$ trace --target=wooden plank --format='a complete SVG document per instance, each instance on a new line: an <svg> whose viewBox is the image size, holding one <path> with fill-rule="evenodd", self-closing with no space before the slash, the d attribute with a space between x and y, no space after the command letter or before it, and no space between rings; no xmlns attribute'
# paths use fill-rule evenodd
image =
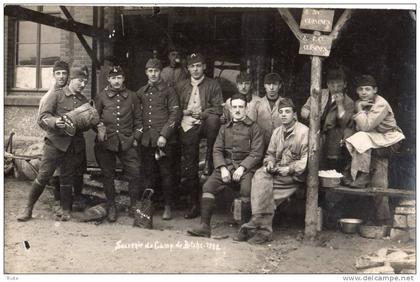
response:
<svg viewBox="0 0 420 282"><path fill-rule="evenodd" d="M334 10L307 9L303 9L300 25L300 29L305 29L318 31L329 32L332 30L332 27L334 15Z"/></svg>
<svg viewBox="0 0 420 282"><path fill-rule="evenodd" d="M25 20L54 27L57 28L81 34L92 37L99 37L107 40L109 33L104 29L100 29L94 28L88 24L84 24L79 22L66 20L61 18L25 8L15 5L6 5L4 8L4 14L7 16L14 17L21 20Z"/></svg>
<svg viewBox="0 0 420 282"><path fill-rule="evenodd" d="M402 189L383 188L377 187L371 187L360 189L356 188L352 188L344 186L337 186L339 187L331 188L321 187L320 189L325 192L334 193L348 194L352 195L373 196L377 196L379 195L395 197L414 198L416 192Z"/></svg>
<svg viewBox="0 0 420 282"><path fill-rule="evenodd" d="M297 23L293 16L287 8L279 8L278 11L283 19L289 27L290 29L298 40L300 41L302 38L302 32L301 32Z"/></svg>
<svg viewBox="0 0 420 282"><path fill-rule="evenodd" d="M317 36L310 34L303 34L302 38L300 42L299 54L328 57L330 54L331 49L332 41L331 37L320 35L322 36Z"/></svg>

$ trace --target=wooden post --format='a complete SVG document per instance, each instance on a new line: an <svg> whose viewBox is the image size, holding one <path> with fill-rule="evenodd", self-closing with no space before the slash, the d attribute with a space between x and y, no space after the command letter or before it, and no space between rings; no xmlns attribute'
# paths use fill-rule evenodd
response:
<svg viewBox="0 0 420 282"><path fill-rule="evenodd" d="M320 56L312 56L311 61L311 78L310 97L311 101L310 112L309 141L308 171L307 182L306 210L305 217L305 235L306 239L314 239L317 233L317 217L318 199L319 181L318 177L319 163L320 133L321 93L321 82L322 64ZM316 31L315 30L314 35L320 35L320 32Z"/></svg>

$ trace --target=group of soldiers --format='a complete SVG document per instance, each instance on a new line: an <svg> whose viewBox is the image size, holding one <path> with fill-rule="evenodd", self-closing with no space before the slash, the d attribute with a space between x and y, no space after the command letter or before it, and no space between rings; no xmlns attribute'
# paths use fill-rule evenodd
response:
<svg viewBox="0 0 420 282"><path fill-rule="evenodd" d="M104 177L103 184L107 202L107 220L114 223L118 216L115 200L115 185L116 156L120 160L129 186L130 206L128 215L133 216L140 193L146 188L161 186L164 199L163 220L171 220L175 185L181 176L190 196L190 207L184 217L188 219L201 216L200 226L187 231L190 235L207 237L211 235L211 218L216 206L215 198L226 186L240 191L242 224L235 240L262 243L271 240L273 216L277 206L292 195L304 184L308 153L309 128L298 120L297 110L291 98L284 97L284 83L279 73L270 73L264 76L265 97L259 97L253 91L251 74L241 71L236 78L237 91L227 101L223 102L222 89L217 81L205 75L206 63L203 54L193 53L187 56L187 71L180 63L180 53L176 50L171 50L168 57L171 64L163 69L160 59L150 58L144 67L148 82L136 92L128 90L124 85L125 75L120 66L111 67L108 73L108 85L95 99L95 107L100 120L84 128L78 128L73 136L66 134L62 116L89 101L82 93L88 79L87 67L70 67L61 60L54 65L55 86L41 99L37 124L46 132L45 145L38 176L33 183L24 212L17 220L26 221L31 218L34 205L58 167L61 211L56 215L63 221L70 220L72 207L80 198L83 181L82 175L85 164L85 142L82 132L91 128L97 132L95 143L95 155ZM396 150L404 136L396 124L391 107L378 93L376 82L372 76L362 75L356 82L359 99L355 102L347 95L346 78L343 69L331 69L327 75L327 89L323 89L321 94L321 169L336 169L345 173L345 183L353 188L364 187L369 183L371 150L386 149L388 155ZM207 147L204 172L208 177L201 190L199 175L200 140L206 138ZM299 113L303 119L309 119L311 98Z"/></svg>

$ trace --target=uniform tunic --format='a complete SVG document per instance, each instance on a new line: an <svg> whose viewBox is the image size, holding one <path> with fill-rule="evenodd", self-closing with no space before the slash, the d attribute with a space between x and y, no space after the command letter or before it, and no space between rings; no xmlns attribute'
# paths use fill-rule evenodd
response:
<svg viewBox="0 0 420 282"><path fill-rule="evenodd" d="M241 196L246 198L250 197L252 175L260 164L263 156L263 151L264 147L263 138L261 131L257 124L247 117L242 121L236 122L232 121L225 125L222 125L215 143L213 152L215 169L203 187L203 192L211 193L215 193L223 189L225 183L223 183L220 172L220 168L224 166L232 173L240 166L246 168L241 180Z"/></svg>

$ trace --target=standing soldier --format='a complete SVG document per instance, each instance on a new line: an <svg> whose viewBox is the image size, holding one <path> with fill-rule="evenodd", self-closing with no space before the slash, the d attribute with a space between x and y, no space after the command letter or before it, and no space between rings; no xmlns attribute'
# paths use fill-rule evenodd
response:
<svg viewBox="0 0 420 282"><path fill-rule="evenodd" d="M199 213L199 179L198 175L199 163L199 145L201 137L205 136L207 140L206 165L205 172L207 175L211 174L213 167L212 151L220 126L220 117L222 113L222 106L223 100L221 88L217 81L205 76L204 72L206 68L204 57L198 53L193 53L187 57L188 70L192 78L180 82L177 86L177 92L180 98L180 105L183 114L181 122L180 135L182 149L183 167L182 175L186 178L186 185L190 193L192 205L190 212L185 215L186 219L198 217Z"/></svg>
<svg viewBox="0 0 420 282"><path fill-rule="evenodd" d="M80 157L74 163L73 188L74 193L73 204L73 210L77 207L81 208L81 198L83 186L83 174L86 169L86 153L85 148L80 152ZM53 72L54 82L49 91L47 92L56 91L64 87L67 85L69 74L69 68L68 64L64 61L58 60L60 61L56 61L53 67ZM53 176L50 180L50 185L54 186L54 199L59 202L60 200L60 186L59 177L60 171L56 170ZM41 98L40 102L39 111L42 109L46 99L48 93ZM55 210L57 216L60 217L62 214L62 209Z"/></svg>
<svg viewBox="0 0 420 282"><path fill-rule="evenodd" d="M166 84L161 78L162 63L157 59L149 59L145 67L148 80L148 84L140 88L137 92L142 113L142 122L144 129L140 140L139 153L143 167L143 188L155 187L160 178L164 197L165 205L165 209L162 218L169 221L172 218L171 209L173 198L172 191L174 184L174 175L177 164L175 162L175 147L177 142L176 133L179 121L179 101L174 89Z"/></svg>
<svg viewBox="0 0 420 282"><path fill-rule="evenodd" d="M115 203L115 188L114 183L116 164L116 156L121 161L126 178L129 182L130 209L129 212L133 213L139 193L138 188L140 179L139 174L140 167L137 153L133 145L137 145L140 136L142 131L141 122L141 113L139 103L135 93L127 89L124 84L124 73L120 66L115 66L110 69L108 76L109 85L97 96L95 100L100 119L95 147L95 155L104 176L104 190L107 200L107 218L109 222L115 222L117 219L117 211Z"/></svg>
<svg viewBox="0 0 420 282"><path fill-rule="evenodd" d="M221 127L214 146L214 157L215 169L204 185L201 207L201 224L199 228L189 230L188 233L193 236L210 237L211 233L210 221L215 207L215 196L221 192L227 185L236 187L240 186L241 208L241 213L246 223L251 218L251 205L250 198L252 177L256 169L260 164L263 154L263 138L259 128L255 123L246 116L246 100L244 96L240 94L235 94L230 101L231 105L230 109L231 111L232 120Z"/></svg>
<svg viewBox="0 0 420 282"><path fill-rule="evenodd" d="M339 171L343 171L345 164L345 157L344 140L353 134L353 126L352 117L354 110L354 102L346 93L346 83L345 74L342 69L331 69L327 75L327 89L323 89L321 93L321 151L321 155L320 169L329 170L335 169ZM309 120L311 101L310 97L300 111L302 118Z"/></svg>
<svg viewBox="0 0 420 282"><path fill-rule="evenodd" d="M255 114L255 110L256 104L262 99L258 96L253 94L251 90L252 84L252 79L251 75L245 72L240 72L236 78L236 85L237 89L240 94L244 95L247 101L247 108L246 113L249 118L254 121L256 120ZM223 111L222 122L227 122L231 120L230 110L231 104L231 98L226 100Z"/></svg>
<svg viewBox="0 0 420 282"><path fill-rule="evenodd" d="M255 112L249 114L256 119L255 120L262 130L264 137L265 150L268 147L273 130L281 125L281 119L278 106L281 101L285 99L290 99L281 96L280 91L283 85L282 79L279 74L275 73L270 73L265 76L264 81L264 87L267 94L254 106Z"/></svg>
<svg viewBox="0 0 420 282"><path fill-rule="evenodd" d="M60 203L62 210L61 221L68 221L70 218L70 213L72 202L72 190L74 170L74 163L79 161L85 154L85 141L82 130L77 130L74 136L71 136L66 133L66 124L62 116L89 101L82 93L88 81L88 70L86 66L83 67L72 67L70 75L70 81L69 85L62 88L55 88L47 93L40 106L37 121L40 127L47 132L45 139L44 150L37 178L33 182L25 209L23 213L18 219L20 221L29 221L32 217L32 212L34 205L44 190L45 186L53 175L54 171L58 168L60 172Z"/></svg>
<svg viewBox="0 0 420 282"><path fill-rule="evenodd" d="M161 77L164 82L168 85L172 87L175 87L177 83L182 81L188 78L188 73L184 66L181 63L181 58L180 53L176 48L172 47L169 50L168 57L170 65L162 69L161 73Z"/></svg>

